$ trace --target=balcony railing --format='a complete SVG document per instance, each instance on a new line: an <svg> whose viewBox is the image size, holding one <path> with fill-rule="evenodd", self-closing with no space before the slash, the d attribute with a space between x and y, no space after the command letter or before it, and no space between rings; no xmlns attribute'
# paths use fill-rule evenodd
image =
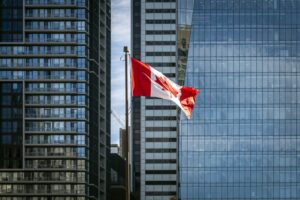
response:
<svg viewBox="0 0 300 200"><path fill-rule="evenodd" d="M85 118L85 116L84 115L70 114L71 115L67 114L40 114L26 113L26 118L43 118L47 119L49 118L66 119L71 119L75 120L79 119L84 120Z"/></svg>
<svg viewBox="0 0 300 200"><path fill-rule="evenodd" d="M28 99L24 102L26 102L26 104L48 104L52 105L51 104L55 105L58 104L73 105L83 105L84 107L85 103L83 102L81 102L74 100L69 101L65 100L36 100Z"/></svg>
<svg viewBox="0 0 300 200"><path fill-rule="evenodd" d="M26 88L26 92L86 92L82 90L77 88L67 88L69 89L65 88Z"/></svg>
<svg viewBox="0 0 300 200"><path fill-rule="evenodd" d="M86 143L85 140L68 140L70 141L64 140L63 141L57 140L53 140L49 141L47 140L41 141L37 141L27 140L26 139L25 144L34 144L38 145L40 144L55 145L55 144L60 145L60 144L63 145L84 145Z"/></svg>
<svg viewBox="0 0 300 200"><path fill-rule="evenodd" d="M77 15L74 13L69 14L65 13L59 14L53 13L49 13L42 15L30 13L26 13L26 17L35 18L77 18Z"/></svg>
<svg viewBox="0 0 300 200"><path fill-rule="evenodd" d="M74 165L60 164L48 164L50 165L44 164L26 164L26 168L49 168L54 169L52 168L58 169L63 169L61 168L70 169L84 170L85 168L85 166Z"/></svg>
<svg viewBox="0 0 300 200"><path fill-rule="evenodd" d="M41 128L27 127L26 126L25 131L32 132L46 132L44 131L49 132L71 132L78 133L82 133L86 132L84 130L80 130L75 128L64 128L66 127L58 128Z"/></svg>
<svg viewBox="0 0 300 200"><path fill-rule="evenodd" d="M25 4L28 5L76 5L76 1L74 0L26 0Z"/></svg>
<svg viewBox="0 0 300 200"><path fill-rule="evenodd" d="M73 152L27 152L26 151L25 156L53 156L57 157L55 156L61 157L59 156L64 157L85 157L85 155L84 154L80 154Z"/></svg>

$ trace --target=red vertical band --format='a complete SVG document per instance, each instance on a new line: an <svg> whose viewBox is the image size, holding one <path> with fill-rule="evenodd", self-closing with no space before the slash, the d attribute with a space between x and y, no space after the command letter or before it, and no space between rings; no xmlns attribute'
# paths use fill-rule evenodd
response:
<svg viewBox="0 0 300 200"><path fill-rule="evenodd" d="M131 64L132 68L131 71L132 91L132 96L150 96L151 94L151 73L150 66L137 60L133 58L131 58Z"/></svg>
<svg viewBox="0 0 300 200"><path fill-rule="evenodd" d="M181 105L188 119L190 118L192 111L196 102L196 96L199 92L199 90L194 88L188 87L183 86L181 89L181 93L180 100Z"/></svg>

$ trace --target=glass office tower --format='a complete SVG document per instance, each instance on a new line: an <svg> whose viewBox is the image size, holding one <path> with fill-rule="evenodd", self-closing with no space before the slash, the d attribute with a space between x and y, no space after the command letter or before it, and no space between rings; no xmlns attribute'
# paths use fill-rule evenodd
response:
<svg viewBox="0 0 300 200"><path fill-rule="evenodd" d="M0 199L7 200L13 199L66 200L103 199L108 199L107 175L109 168L107 164L107 157L109 153L110 131L110 0L1 0L0 5Z"/></svg>
<svg viewBox="0 0 300 200"><path fill-rule="evenodd" d="M269 199L300 199L300 92L300 0L181 0L179 4L179 23L186 24L190 31L189 47L186 55L185 84L201 89L191 120L181 119L179 158L180 180L180 200L219 199Z"/></svg>

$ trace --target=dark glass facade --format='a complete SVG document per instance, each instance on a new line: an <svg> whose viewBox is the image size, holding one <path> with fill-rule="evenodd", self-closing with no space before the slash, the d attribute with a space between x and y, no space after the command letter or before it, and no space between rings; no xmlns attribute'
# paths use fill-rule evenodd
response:
<svg viewBox="0 0 300 200"><path fill-rule="evenodd" d="M0 164L0 168L22 168L23 158L23 96L23 92L22 83L18 82L0 82L0 103L0 114L1 112L0 121L0 131L1 135L0 140L0 156L1 160Z"/></svg>
<svg viewBox="0 0 300 200"><path fill-rule="evenodd" d="M131 133L132 138L131 142L132 168L131 174L132 172L132 182L131 182L133 194L136 200L140 200L141 182L141 125L141 97L132 97L131 100L131 128L132 126ZM132 0L131 2L132 12L131 42L132 40L131 48L132 56L138 59L142 58L141 57L141 0Z"/></svg>
<svg viewBox="0 0 300 200"><path fill-rule="evenodd" d="M0 3L0 42L22 42L23 40L23 0L1 0Z"/></svg>
<svg viewBox="0 0 300 200"><path fill-rule="evenodd" d="M191 30L185 75L185 84L201 89L191 120L186 120L183 116L181 121L179 153L180 189L179 198L183 200L216 199L269 199L300 199L300 131L299 127L300 111L300 67L300 0L204 0L181 0L179 4L180 8L179 19L185 19L187 24L190 13Z"/></svg>
<svg viewBox="0 0 300 200"><path fill-rule="evenodd" d="M0 2L1 17L0 21L1 37L10 34L12 39L0 39L0 157L0 199L31 199L35 200L54 199L81 200L88 199L105 199L109 196L107 159L109 151L110 135L110 71L110 0L40 0L8 1L4 0ZM14 40L16 34L21 34L22 41ZM19 30L13 29L3 33L13 25Z"/></svg>

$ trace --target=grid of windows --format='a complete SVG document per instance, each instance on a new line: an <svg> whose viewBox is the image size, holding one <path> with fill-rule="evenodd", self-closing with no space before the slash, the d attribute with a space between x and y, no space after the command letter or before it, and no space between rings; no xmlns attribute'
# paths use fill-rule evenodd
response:
<svg viewBox="0 0 300 200"><path fill-rule="evenodd" d="M187 1L182 0L180 5L187 10L179 14L193 13L191 28L192 28L186 72L185 84L201 89L191 120L182 119L180 134L180 198L185 200L208 199L282 199L300 199L299 159L300 133L299 124L300 82L299 69L300 53L299 20L300 2L295 0L243 1L213 0L208 1L204 0L194 1L194 5L188 6Z"/></svg>
<svg viewBox="0 0 300 200"><path fill-rule="evenodd" d="M93 198L98 199L109 199L107 183L108 174L107 157L109 145L110 109L109 87L110 73L110 0L0 0L0 131L0 199L72 199L81 200Z"/></svg>

